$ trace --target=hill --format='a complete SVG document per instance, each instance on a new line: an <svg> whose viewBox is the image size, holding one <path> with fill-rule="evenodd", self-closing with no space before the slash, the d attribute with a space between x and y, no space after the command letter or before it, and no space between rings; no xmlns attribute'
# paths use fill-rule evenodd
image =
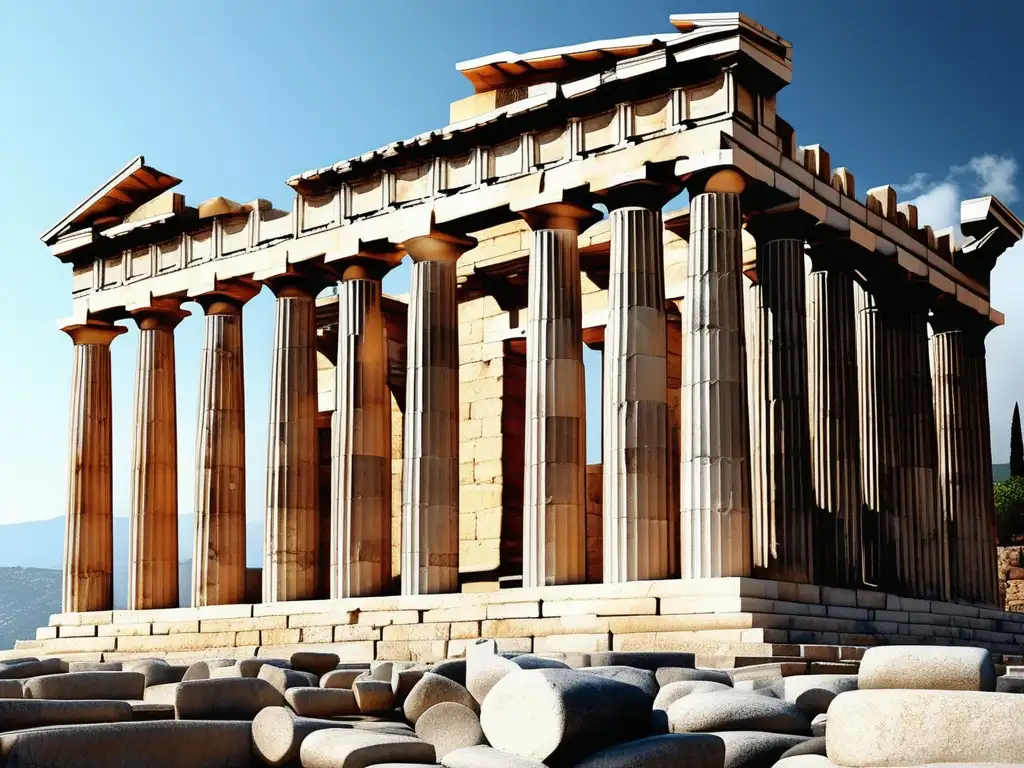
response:
<svg viewBox="0 0 1024 768"><path fill-rule="evenodd" d="M12 648L16 639L34 639L36 627L46 624L50 614L60 611L61 574L59 570L36 568L8 567L0 569L0 649Z"/></svg>

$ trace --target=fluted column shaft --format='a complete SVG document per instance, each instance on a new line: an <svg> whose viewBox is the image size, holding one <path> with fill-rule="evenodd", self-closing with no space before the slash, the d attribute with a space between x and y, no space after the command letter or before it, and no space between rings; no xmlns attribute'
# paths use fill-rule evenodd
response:
<svg viewBox="0 0 1024 768"><path fill-rule="evenodd" d="M317 596L319 540L318 481L316 326L315 299L319 286L300 276L281 276L268 282L276 297L269 417L265 536L263 578L263 600L269 602L310 599Z"/></svg>
<svg viewBox="0 0 1024 768"><path fill-rule="evenodd" d="M984 345L984 332L980 329L966 328L937 316L933 321L935 332L931 339L934 402L938 440L938 478L939 500L948 542L950 598L995 603L998 598L995 559L995 528L991 495L991 454L989 435Z"/></svg>
<svg viewBox="0 0 1024 768"><path fill-rule="evenodd" d="M192 606L239 604L245 601L246 553L246 497L245 416L242 306L255 291L230 295L210 294L198 299L205 312L205 328L200 371L195 468L195 508L192 573Z"/></svg>
<svg viewBox="0 0 1024 768"><path fill-rule="evenodd" d="M757 245L756 279L747 289L747 348L750 415L753 563L768 578L799 582L812 582L811 509L807 383L805 272L802 239L780 238L774 234L764 235Z"/></svg>
<svg viewBox="0 0 1024 768"><path fill-rule="evenodd" d="M110 343L126 328L97 323L64 327L74 344L74 356L69 431L68 485L62 581L62 611L67 612L109 610L113 608L113 523L112 500L112 405Z"/></svg>
<svg viewBox="0 0 1024 768"><path fill-rule="evenodd" d="M439 234L406 240L405 246L413 260L408 315L406 401L403 452L403 502L401 556L401 585L403 594L445 593L459 590L459 363L456 258L475 242Z"/></svg>
<svg viewBox="0 0 1024 768"><path fill-rule="evenodd" d="M857 387L857 370L853 282L848 273L827 263L827 259L812 255L814 262L807 280L807 316L811 473L814 503L812 531L815 582L823 584L855 588L863 583L861 559L861 482Z"/></svg>
<svg viewBox="0 0 1024 768"><path fill-rule="evenodd" d="M604 370L603 469L604 579L606 583L667 578L668 574L668 446L667 337L664 278L663 231L660 209L631 206L612 209L608 298L609 314L605 335Z"/></svg>
<svg viewBox="0 0 1024 768"><path fill-rule="evenodd" d="M332 437L332 488L331 598L382 595L391 576L391 528L390 463L391 419L390 394L387 385L387 352L380 279L358 278L340 281L338 293L339 308L336 401Z"/></svg>
<svg viewBox="0 0 1024 768"><path fill-rule="evenodd" d="M582 303L578 245L578 232L591 217L591 210L566 206L552 206L533 211L526 219L533 229L528 282L528 312L526 362L526 419L524 492L523 583L525 587L582 583L586 580L585 409L585 377L582 356Z"/></svg>
<svg viewBox="0 0 1024 768"><path fill-rule="evenodd" d="M749 575L751 562L750 476L743 312L741 285L742 254L740 202L737 193L709 192L692 196L690 207L690 232L686 299L683 320L683 351L681 436L681 562L683 578L699 578Z"/></svg>
<svg viewBox="0 0 1024 768"><path fill-rule="evenodd" d="M178 576L178 505L177 434L174 329L188 313L176 308L153 307L135 311L133 315L139 327L139 337L134 406L134 432L130 512L128 606L130 610L178 607L179 601Z"/></svg>

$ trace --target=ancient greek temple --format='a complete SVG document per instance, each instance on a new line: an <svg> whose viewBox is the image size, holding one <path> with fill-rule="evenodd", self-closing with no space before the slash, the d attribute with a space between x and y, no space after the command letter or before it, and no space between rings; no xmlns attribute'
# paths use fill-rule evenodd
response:
<svg viewBox="0 0 1024 768"><path fill-rule="evenodd" d="M709 643L859 645L902 634L1015 646L1024 630L998 610L985 337L1004 320L989 302L990 274L999 256L1024 234L1022 222L994 196L963 202L959 232L931 230L889 185L858 192L853 170L835 165L822 144L803 144L777 109L777 96L792 78L791 43L741 14L676 15L656 34L476 59L457 65L475 93L452 104L448 126L289 178L290 202L209 200L194 206L173 190L180 180L135 158L41 238L72 273L72 313L60 326L74 344L63 613L33 642L107 653L180 649L154 642L161 622L181 622L194 647L326 642L370 645L370 656L447 654L475 635L531 639L533 651L564 648L667 648ZM184 322L204 323L194 468L178 466L175 330ZM112 467L131 461L129 610L113 612ZM242 365L245 304L265 288L275 296L275 336L244 341L274 348L268 382ZM139 329L134 404L112 402L110 350L129 324ZM270 419L265 498L246 498L245 428L254 419ZM263 569L245 567L246 509L265 509ZM601 414L586 413L584 345L602 353ZM385 296L381 279L407 256L412 262L409 295ZM111 420L134 419L132 456L112 453ZM245 411L244 388L270 386L270 414ZM178 552L178 511L195 513L194 549ZM602 462L586 465L587 428L601 430ZM178 562L193 559L192 595L178 595ZM178 499L178 472L195 472L195 499ZM320 633L294 616L333 614ZM662 210L685 190L689 208Z"/></svg>

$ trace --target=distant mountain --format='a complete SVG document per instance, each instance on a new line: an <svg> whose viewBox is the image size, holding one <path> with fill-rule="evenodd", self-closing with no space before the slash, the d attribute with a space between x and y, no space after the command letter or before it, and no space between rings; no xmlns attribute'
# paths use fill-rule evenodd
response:
<svg viewBox="0 0 1024 768"><path fill-rule="evenodd" d="M15 567L0 569L0 649L11 649L17 639L34 639L36 628L47 624L49 615L58 612L60 608L61 574L60 570Z"/></svg>
<svg viewBox="0 0 1024 768"><path fill-rule="evenodd" d="M993 464L993 476L994 482L1000 482L1009 478L1010 476L1010 467L1009 462L1005 464Z"/></svg>

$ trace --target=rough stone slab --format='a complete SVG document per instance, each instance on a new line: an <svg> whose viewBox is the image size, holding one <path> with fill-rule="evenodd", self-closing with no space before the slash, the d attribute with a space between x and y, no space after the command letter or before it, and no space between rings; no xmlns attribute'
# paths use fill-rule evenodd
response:
<svg viewBox="0 0 1024 768"><path fill-rule="evenodd" d="M732 679L727 672L716 669L704 669L686 668L666 666L658 668L655 673L659 686L665 686L673 682L694 681L709 681L732 687Z"/></svg>
<svg viewBox="0 0 1024 768"><path fill-rule="evenodd" d="M258 679L264 680L269 683L283 695L289 688L298 687L309 687L318 686L319 680L316 675L306 672L280 667L270 664L263 664L257 675Z"/></svg>
<svg viewBox="0 0 1024 768"><path fill-rule="evenodd" d="M99 699L114 700L142 699L146 684L145 675L135 672L77 672L36 677L26 680L23 685L23 696L27 699L95 700Z"/></svg>
<svg viewBox="0 0 1024 768"><path fill-rule="evenodd" d="M281 693L265 681L255 678L233 678L190 681L178 684L174 699L176 718L180 720L252 720L261 709L271 706L283 706L287 703Z"/></svg>
<svg viewBox="0 0 1024 768"><path fill-rule="evenodd" d="M427 709L417 720L415 731L420 738L434 746L436 753L436 759L443 760L444 756L458 749L486 744L486 740L476 712L462 704L451 702L442 702Z"/></svg>
<svg viewBox="0 0 1024 768"><path fill-rule="evenodd" d="M728 731L713 734L724 742L725 750L725 759L723 768L761 768L773 765L784 752L805 741L810 737L754 731Z"/></svg>
<svg viewBox="0 0 1024 768"><path fill-rule="evenodd" d="M858 688L858 679L857 675L800 675L783 678L772 685L773 692L781 699L794 703L810 718L826 713L831 702L838 694Z"/></svg>
<svg viewBox="0 0 1024 768"><path fill-rule="evenodd" d="M361 713L374 713L385 712L393 707L395 698L390 680L381 680L367 679L353 681L352 689L357 707Z"/></svg>
<svg viewBox="0 0 1024 768"><path fill-rule="evenodd" d="M456 750L445 755L441 762L444 768L543 768L545 764L498 750L488 746L474 746Z"/></svg>
<svg viewBox="0 0 1024 768"><path fill-rule="evenodd" d="M81 765L83 755L87 755L89 768L122 768L129 765L144 765L148 768L182 768L198 766L216 766L220 768L250 768L253 755L250 723L156 721L63 726L19 731L0 735L0 760L6 765L37 766L68 766Z"/></svg>
<svg viewBox="0 0 1024 768"><path fill-rule="evenodd" d="M290 661L292 668L314 674L318 678L328 673L336 668L340 660L337 654L312 651L303 651L292 654Z"/></svg>
<svg viewBox="0 0 1024 768"><path fill-rule="evenodd" d="M987 650L976 648L942 648L930 646L882 646L869 649L862 658L859 673L859 687L863 689L927 689L981 691L994 691L996 683L995 669L991 655Z"/></svg>
<svg viewBox="0 0 1024 768"><path fill-rule="evenodd" d="M325 674L320 678L319 685L323 688L351 689L352 683L359 677L364 674L364 670L358 669L342 669L338 670L334 670Z"/></svg>
<svg viewBox="0 0 1024 768"><path fill-rule="evenodd" d="M424 763L435 764L435 747L417 738L385 733L343 729L325 729L309 734L300 746L300 758L303 768L361 768L386 762Z"/></svg>
<svg viewBox="0 0 1024 768"><path fill-rule="evenodd" d="M132 708L127 702L119 701L62 700L64 701L8 699L0 701L0 732L4 732L46 726L130 721L133 719Z"/></svg>
<svg viewBox="0 0 1024 768"><path fill-rule="evenodd" d="M575 768L635 768L639 766L646 768L678 768L681 764L691 768L719 768L725 760L725 747L721 739L715 736L700 734L677 734L673 735L659 735L612 746L593 754L576 764Z"/></svg>
<svg viewBox="0 0 1024 768"><path fill-rule="evenodd" d="M765 731L803 735L810 734L810 720L795 704L764 696L736 691L730 695L718 693L696 693L683 697L671 705L668 710L668 724L671 732Z"/></svg>
<svg viewBox="0 0 1024 768"><path fill-rule="evenodd" d="M355 693L351 690L343 688L294 687L287 690L284 695L285 699L296 715L306 717L327 718L358 714L360 710L357 704Z"/></svg>
<svg viewBox="0 0 1024 768"><path fill-rule="evenodd" d="M431 707L442 702L451 702L460 703L475 711L479 711L477 702L465 687L445 676L427 671L413 687L407 696L403 705L403 713L408 721L415 724L421 715Z"/></svg>
<svg viewBox="0 0 1024 768"><path fill-rule="evenodd" d="M175 716L173 704L158 703L152 702L138 702L134 701L129 703L132 710L132 720L139 721L174 720Z"/></svg>
<svg viewBox="0 0 1024 768"><path fill-rule="evenodd" d="M81 661L73 661L68 663L68 672L72 673L79 672L121 671L123 671L122 662L103 662Z"/></svg>
<svg viewBox="0 0 1024 768"><path fill-rule="evenodd" d="M652 596L643 598L618 598L583 600L566 600L560 601L546 600L541 604L543 617L582 616L620 616L656 614L658 610L658 600Z"/></svg>
<svg viewBox="0 0 1024 768"><path fill-rule="evenodd" d="M694 653L671 652L593 652L590 655L590 665L595 667L602 666L629 666L649 670L654 672L660 667L693 668L695 663L695 657Z"/></svg>
<svg viewBox="0 0 1024 768"><path fill-rule="evenodd" d="M1020 723L1024 717L1024 699L1018 695L971 691L919 690L859 690L838 695L828 711L827 748L829 760L844 766L919 765L938 763L1019 763L1021 759L1020 739L1016 728L1006 727L1007 723Z"/></svg>
<svg viewBox="0 0 1024 768"><path fill-rule="evenodd" d="M310 733L329 728L348 728L352 726L335 721L296 716L287 707L269 707L260 711L254 719L252 725L252 735L255 752L263 762L270 766L292 765L297 763L302 742Z"/></svg>

